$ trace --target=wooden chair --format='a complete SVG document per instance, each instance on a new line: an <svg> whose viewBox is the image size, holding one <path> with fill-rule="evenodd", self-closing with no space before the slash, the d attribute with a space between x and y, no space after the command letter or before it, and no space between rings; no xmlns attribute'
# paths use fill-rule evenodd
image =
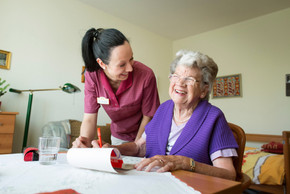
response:
<svg viewBox="0 0 290 194"><path fill-rule="evenodd" d="M283 192L285 193L290 193L290 170L289 165L286 165L290 163L290 157L289 159L290 153L289 154L290 150L290 131L283 131L283 139L284 143L283 148L284 158L286 179L285 184L286 182L286 187L285 185L286 191Z"/></svg>
<svg viewBox="0 0 290 194"><path fill-rule="evenodd" d="M239 126L232 123L228 123L228 124L232 131L237 142L239 147L237 150L238 157L235 157L233 160L234 166L236 170L237 174L237 176L236 180L242 183L242 188L243 190L247 189L250 185L251 184L251 180L249 176L242 172L242 164L243 160L244 152L246 141L246 136L244 130L240 127Z"/></svg>

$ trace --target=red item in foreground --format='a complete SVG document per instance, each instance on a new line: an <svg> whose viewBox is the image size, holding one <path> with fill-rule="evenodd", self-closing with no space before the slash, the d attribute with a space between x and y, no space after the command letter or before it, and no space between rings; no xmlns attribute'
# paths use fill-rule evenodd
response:
<svg viewBox="0 0 290 194"><path fill-rule="evenodd" d="M47 192L39 193L40 194L81 194L76 191L72 189L63 189L65 190L60 190L51 192Z"/></svg>
<svg viewBox="0 0 290 194"><path fill-rule="evenodd" d="M30 148L26 148L24 152L24 161L38 161L39 159L38 149L33 147L28 147Z"/></svg>

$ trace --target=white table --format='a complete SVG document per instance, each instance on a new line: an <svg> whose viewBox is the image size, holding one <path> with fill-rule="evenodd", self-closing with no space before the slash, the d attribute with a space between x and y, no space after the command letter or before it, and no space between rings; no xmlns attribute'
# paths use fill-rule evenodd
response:
<svg viewBox="0 0 290 194"><path fill-rule="evenodd" d="M8 194L17 193L26 194L45 192L50 192L65 189L73 189L78 192L86 194L93 193L99 193L103 194L112 193L116 194L145 193L167 194L174 193L200 193L176 178L171 173L141 172L134 170L126 171L120 170L118 174L109 173L91 170L76 168L69 165L66 161L66 153L61 153L58 157L58 161L56 165L40 165L37 161L33 162L24 162L23 158L23 154L14 154L0 155L0 194L10 193Z"/></svg>

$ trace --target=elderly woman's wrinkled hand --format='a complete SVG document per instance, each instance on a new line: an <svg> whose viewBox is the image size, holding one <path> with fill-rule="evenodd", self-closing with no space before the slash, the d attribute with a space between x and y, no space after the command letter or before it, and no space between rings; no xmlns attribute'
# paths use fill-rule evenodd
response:
<svg viewBox="0 0 290 194"><path fill-rule="evenodd" d="M161 155L157 155L151 158L144 159L139 163L135 165L136 170L140 170L139 171L143 170L147 172L154 171L155 167L159 169L155 172L165 172L172 171L185 168L184 167L184 159L185 161L187 157L175 155L169 155L165 156Z"/></svg>

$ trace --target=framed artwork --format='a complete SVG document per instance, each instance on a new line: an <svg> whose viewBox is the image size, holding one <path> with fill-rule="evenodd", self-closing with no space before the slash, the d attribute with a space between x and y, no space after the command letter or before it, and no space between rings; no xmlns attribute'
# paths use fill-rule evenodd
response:
<svg viewBox="0 0 290 194"><path fill-rule="evenodd" d="M0 68L9 70L10 68L11 52L6 51L2 50L0 50Z"/></svg>
<svg viewBox="0 0 290 194"><path fill-rule="evenodd" d="M216 77L216 78L213 84L213 98L230 97L240 97L241 95L241 74L236 74L234 75L230 75L226 76Z"/></svg>
<svg viewBox="0 0 290 194"><path fill-rule="evenodd" d="M86 82L85 81L85 74L84 76L85 72L85 66L82 66L81 80L82 83Z"/></svg>

